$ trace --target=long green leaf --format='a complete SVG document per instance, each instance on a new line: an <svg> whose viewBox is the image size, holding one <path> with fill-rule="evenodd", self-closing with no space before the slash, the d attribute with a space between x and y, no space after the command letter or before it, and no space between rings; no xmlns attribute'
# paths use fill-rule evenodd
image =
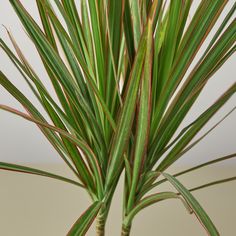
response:
<svg viewBox="0 0 236 236"><path fill-rule="evenodd" d="M83 185L75 181L61 176L44 171L33 168L28 167L19 165L12 164L8 163L0 162L0 169L11 171L24 173L36 175L47 177L63 181L68 183L73 184L80 187L84 187Z"/></svg>
<svg viewBox="0 0 236 236"><path fill-rule="evenodd" d="M198 202L190 192L174 177L166 173L163 173L164 177L171 183L184 198L186 200L193 210L196 216L199 220L208 233L212 236L218 236L220 235L213 223L209 217Z"/></svg>
<svg viewBox="0 0 236 236"><path fill-rule="evenodd" d="M125 1L124 12L124 32L126 41L126 45L129 59L130 67L133 63L133 62L135 54L134 37L134 35L132 23L131 12L129 0L123 0Z"/></svg>
<svg viewBox="0 0 236 236"><path fill-rule="evenodd" d="M236 176L235 176L233 177L232 177L220 180L215 181L199 186L189 189L190 192L199 190L205 188L220 184L225 183L232 181L235 181L236 180Z"/></svg>
<svg viewBox="0 0 236 236"><path fill-rule="evenodd" d="M96 76L102 96L105 97L105 93L104 89L105 89L104 83L105 73L105 64L104 59L105 61L104 55L102 38L101 33L101 19L100 19L98 2L95 0L91 0L87 2L89 3L90 15L92 30L92 36L94 48L94 54L96 58L95 62L96 70Z"/></svg>
<svg viewBox="0 0 236 236"><path fill-rule="evenodd" d="M138 107L138 116L136 130L136 136L135 140L134 151L133 170L132 181L129 197L127 210L129 211L134 203L135 195L137 189L137 185L139 180L146 156L146 152L148 141L150 124L151 100L151 83L152 67L153 45L152 30L147 37L147 49L145 59L143 77L140 87L140 99Z"/></svg>
<svg viewBox="0 0 236 236"><path fill-rule="evenodd" d="M217 163L227 161L225 160L229 160L233 158L236 158L236 153L229 155L219 158L213 160L202 164L196 166L186 170L180 172L174 175L175 177L191 172L201 168L204 167Z"/></svg>
<svg viewBox="0 0 236 236"><path fill-rule="evenodd" d="M160 73L159 75L161 79L161 84L158 86L162 87L164 83L165 83L169 76L173 61L176 48L176 44L178 36L179 25L181 13L181 1L178 1L172 0L170 4L170 9L168 14L167 27L165 33L165 40L164 38L162 53L161 58L162 58L160 67L161 67Z"/></svg>
<svg viewBox="0 0 236 236"><path fill-rule="evenodd" d="M124 1L110 1L109 9L105 3L106 13L106 24L109 49L108 53L107 72L108 78L106 88L106 98L109 105L108 106L113 112L114 108L113 104L117 102L115 101L118 97L122 106L122 99L120 96L120 89L118 75L118 67L120 50L120 46L122 38L122 32L121 34L122 26L122 12Z"/></svg>
<svg viewBox="0 0 236 236"><path fill-rule="evenodd" d="M41 21L43 25L44 31L47 38L51 44L54 48L56 50L57 50L57 46L56 41L52 28L50 24L49 19L42 4L40 0L36 0L37 5L41 20Z"/></svg>
<svg viewBox="0 0 236 236"><path fill-rule="evenodd" d="M142 28L141 21L141 14L139 1L130 1L131 7L131 12L133 25L134 37L135 48L137 49L139 44L139 41L141 37L141 26Z"/></svg>
<svg viewBox="0 0 236 236"><path fill-rule="evenodd" d="M137 95L138 93L139 83L141 79L141 75L144 61L147 48L147 36L148 36L152 26L150 21L149 21L145 31L143 34L135 60L133 68L130 76L129 83L126 93L126 97L124 100L124 104L121 111L120 110L120 115L118 120L118 124L112 143L109 160L110 160L107 176L107 187L111 187L110 186L114 180L118 175L118 171L121 167L123 162L123 155L125 151L131 130L131 126L133 121Z"/></svg>
<svg viewBox="0 0 236 236"><path fill-rule="evenodd" d="M132 210L125 218L124 223L125 227L130 226L130 225L133 219L138 213L139 212L145 208L155 203L168 199L180 199L180 198L176 193L172 192L162 192L160 193L151 195L141 200Z"/></svg>
<svg viewBox="0 0 236 236"><path fill-rule="evenodd" d="M103 203L97 201L92 204L75 223L67 235L68 236L84 236L87 232L90 226L94 220L98 213Z"/></svg>
<svg viewBox="0 0 236 236"><path fill-rule="evenodd" d="M92 42L92 35L90 27L90 24L88 12L87 2L86 0L82 0L81 3L81 14L83 29L84 36L87 47L90 60L92 65L91 65L94 70L95 70L95 63L93 59L94 57L93 47Z"/></svg>

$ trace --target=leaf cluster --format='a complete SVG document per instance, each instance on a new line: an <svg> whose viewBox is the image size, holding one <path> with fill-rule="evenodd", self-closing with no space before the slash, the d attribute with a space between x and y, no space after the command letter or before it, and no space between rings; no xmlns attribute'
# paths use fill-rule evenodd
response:
<svg viewBox="0 0 236 236"><path fill-rule="evenodd" d="M180 126L210 79L235 52L236 28L236 21L233 17L236 7L234 3L199 59L196 56L212 30L217 20L228 4L229 0L201 0L191 19L189 19L194 0L172 0L168 2L164 0L117 1L109 0L51 0L35 0L41 21L37 23L19 0L9 0L34 46L47 73L47 78L43 78L35 72L11 33L7 31L15 52L0 38L0 46L15 66L39 102L41 107L35 106L11 81L4 73L0 71L0 84L24 107L25 113L5 105L0 105L0 109L10 112L36 124L47 139L75 175L75 180L27 167L0 162L0 169L27 173L50 177L76 185L86 190L92 200L92 204L73 226L68 235L84 235L95 218L104 226L107 218L113 195L122 172L125 172L123 215L123 235L129 234L133 218L142 209L160 201L173 198L181 200L188 211L195 214L210 236L220 234L206 213L191 193L192 191L235 179L234 177L205 184L189 190L180 183L176 177L212 164L234 158L236 153L200 165L173 175L164 172L178 160L224 120L235 108L199 138L195 139L197 135L208 122L224 105L236 91L236 82L229 88L209 107L181 131ZM177 190L147 195L150 191L167 181ZM58 98L53 97L44 84L49 79ZM104 235L104 228L98 227L98 235ZM41 109L46 112L47 117L42 114Z"/></svg>

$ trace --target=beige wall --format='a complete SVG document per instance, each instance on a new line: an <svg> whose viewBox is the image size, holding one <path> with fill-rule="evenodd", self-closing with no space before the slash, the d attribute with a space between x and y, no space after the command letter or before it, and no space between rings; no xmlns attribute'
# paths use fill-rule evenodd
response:
<svg viewBox="0 0 236 236"><path fill-rule="evenodd" d="M27 176L23 174L17 174L4 171L0 171L0 236L65 236L70 227L83 211L89 204L86 193L76 187L53 180L42 177ZM202 236L207 235L193 215L189 215L179 201L175 200L170 200L157 204L151 208L145 210L135 218L131 236L153 236L157 235L164 236ZM222 185L193 193L216 224L222 236L236 236L236 181ZM205 182L235 175L235 168L216 166L210 169L205 169L179 179L188 187L192 187ZM118 236L120 231L121 203L121 197L122 189L120 185L115 197L107 227L107 236ZM47 166L38 165L37 167L58 173L66 176L70 176L68 170L59 165ZM93 227L87 235L91 236L95 235ZM168 185L162 187L162 190L170 189ZM173 174L176 170L171 171Z"/></svg>

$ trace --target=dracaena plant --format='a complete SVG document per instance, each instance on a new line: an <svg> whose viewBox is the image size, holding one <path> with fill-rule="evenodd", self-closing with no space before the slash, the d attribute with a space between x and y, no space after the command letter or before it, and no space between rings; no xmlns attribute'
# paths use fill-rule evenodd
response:
<svg viewBox="0 0 236 236"><path fill-rule="evenodd" d="M36 124L74 174L76 179L70 179L40 170L8 163L0 163L2 169L51 177L77 186L87 191L92 203L84 213L72 227L68 235L84 235L96 218L97 235L105 235L105 226L114 192L122 172L125 172L124 190L122 235L129 235L133 219L142 209L164 200L173 198L181 201L188 211L195 214L209 235L220 235L209 216L190 192L223 182L235 180L235 177L204 184L193 189L186 189L176 177L203 167L236 157L235 153L194 167L173 175L168 174L168 168L199 142L234 110L229 113L201 137L195 138L199 132L236 91L236 82L207 109L184 128L180 130L180 125L210 79L235 51L236 29L236 21L233 15L236 8L236 4L232 4L230 9L208 43L207 47L201 50L201 56L196 58L198 52L215 25L217 20L229 2L225 0L200 0L198 7L190 14L194 0L119 0L35 0L40 17L41 22L36 22L30 13L25 9L20 0L9 0L29 37L35 46L47 74L47 79L37 74L24 55L11 33L7 31L14 47L14 51L0 38L1 51L6 53L38 100L41 106L37 108L10 80L4 73L0 71L0 84L24 107L25 113L1 104L1 108ZM159 192L158 187L167 180L173 187L169 192ZM50 80L58 98L53 97L44 84L46 80ZM46 111L47 117L39 112L42 107ZM155 189L156 194L149 193Z"/></svg>

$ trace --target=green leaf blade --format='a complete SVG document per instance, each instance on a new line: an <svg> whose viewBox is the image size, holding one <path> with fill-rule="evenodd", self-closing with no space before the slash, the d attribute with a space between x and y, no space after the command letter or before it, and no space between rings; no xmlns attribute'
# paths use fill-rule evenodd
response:
<svg viewBox="0 0 236 236"><path fill-rule="evenodd" d="M128 211L131 209L134 203L138 183L145 161L148 142L150 125L151 111L151 93L152 69L153 47L153 34L151 29L147 38L147 47L144 65L143 72L143 77L141 81L140 88L140 95L138 107L138 114L136 130L136 134L134 148L133 170L131 190L130 191L128 203Z"/></svg>
<svg viewBox="0 0 236 236"><path fill-rule="evenodd" d="M67 235L68 236L82 236L86 235L87 231L97 215L103 203L97 201L92 204L75 223Z"/></svg>
<svg viewBox="0 0 236 236"><path fill-rule="evenodd" d="M85 188L84 187L83 185L75 181L58 175L44 171L33 168L27 167L25 166L12 164L8 163L0 162L0 169L5 170L11 171L24 173L31 174L35 175L42 176L55 179L66 182L72 184L81 187Z"/></svg>
<svg viewBox="0 0 236 236"><path fill-rule="evenodd" d="M209 217L198 202L195 198L179 181L174 177L166 173L163 173L164 177L171 183L184 198L186 200L193 210L195 214L201 223L209 234L209 235L214 236L218 236L220 235L218 231Z"/></svg>
<svg viewBox="0 0 236 236"><path fill-rule="evenodd" d="M119 172L116 169L120 169L123 162L123 156L131 130L134 116L134 112L136 105L136 100L138 92L139 84L141 79L141 75L146 51L147 43L146 45L148 32L151 30L151 22L149 22L143 35L140 43L138 51L130 77L125 99L124 100L124 104L120 113L120 117L119 117L117 129L114 135L111 149L110 154L110 164L108 168L107 179L107 187L109 187L117 176Z"/></svg>

